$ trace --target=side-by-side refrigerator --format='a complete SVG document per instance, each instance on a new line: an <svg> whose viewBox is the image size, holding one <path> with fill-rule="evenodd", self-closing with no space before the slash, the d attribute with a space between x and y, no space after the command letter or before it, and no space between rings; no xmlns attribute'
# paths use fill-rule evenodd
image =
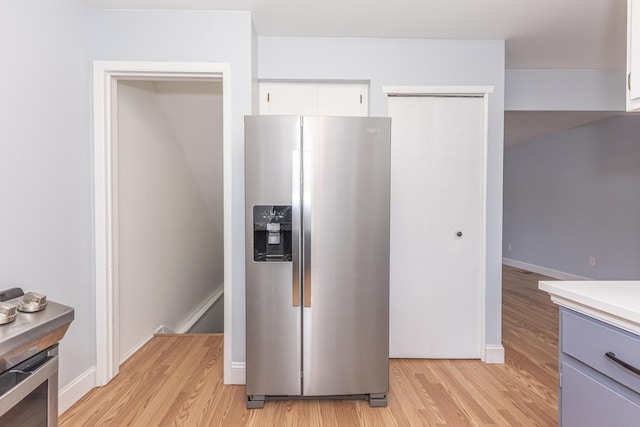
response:
<svg viewBox="0 0 640 427"><path fill-rule="evenodd" d="M363 117L249 116L245 119L246 297L246 380L247 408L261 408L266 400L335 397L368 399L371 406L386 406L388 389L389 271L390 118Z"/></svg>

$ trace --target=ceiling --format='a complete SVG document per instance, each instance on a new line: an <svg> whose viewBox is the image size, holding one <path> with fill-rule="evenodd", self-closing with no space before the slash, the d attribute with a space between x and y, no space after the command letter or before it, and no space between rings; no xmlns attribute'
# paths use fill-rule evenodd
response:
<svg viewBox="0 0 640 427"><path fill-rule="evenodd" d="M626 66L626 0L364 0L322 0L318 1L292 0L85 0L91 8L124 9L211 10L250 10L258 36L415 38L434 39L505 39L505 69L510 70L585 70L624 70ZM586 124L619 113L605 112L567 112L522 111L518 112L505 112L505 144L510 145Z"/></svg>

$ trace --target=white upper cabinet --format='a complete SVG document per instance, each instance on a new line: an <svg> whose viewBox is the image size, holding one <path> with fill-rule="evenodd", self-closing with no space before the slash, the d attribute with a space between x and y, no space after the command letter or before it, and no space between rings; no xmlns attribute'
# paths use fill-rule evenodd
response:
<svg viewBox="0 0 640 427"><path fill-rule="evenodd" d="M368 116L368 85L364 84L299 83L264 82L260 84L260 115L311 115L334 116Z"/></svg>
<svg viewBox="0 0 640 427"><path fill-rule="evenodd" d="M315 100L315 89L312 85L300 84L276 83L260 83L260 115L317 115L317 108Z"/></svg>
<svg viewBox="0 0 640 427"><path fill-rule="evenodd" d="M368 116L368 86L359 84L357 85L345 85L321 85L317 86L317 97L318 115L331 116Z"/></svg>
<svg viewBox="0 0 640 427"><path fill-rule="evenodd" d="M626 107L627 111L636 111L640 110L640 0L628 0L627 37L627 85L626 94L627 92Z"/></svg>

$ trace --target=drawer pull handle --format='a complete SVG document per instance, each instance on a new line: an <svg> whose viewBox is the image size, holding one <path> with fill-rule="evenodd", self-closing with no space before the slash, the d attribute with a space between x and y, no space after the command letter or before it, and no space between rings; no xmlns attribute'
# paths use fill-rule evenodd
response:
<svg viewBox="0 0 640 427"><path fill-rule="evenodd" d="M623 367L638 375L640 375L640 369L637 368L617 358L616 354L612 352L608 352L604 355Z"/></svg>

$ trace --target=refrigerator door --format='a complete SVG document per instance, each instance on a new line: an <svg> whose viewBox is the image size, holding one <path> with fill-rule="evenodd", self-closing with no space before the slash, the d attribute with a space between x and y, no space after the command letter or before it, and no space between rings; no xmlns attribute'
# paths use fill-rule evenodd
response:
<svg viewBox="0 0 640 427"><path fill-rule="evenodd" d="M386 393L388 389L389 231L390 153L390 118L303 117L303 178L304 192L303 247L304 299L307 303L303 309L303 395L310 396Z"/></svg>
<svg viewBox="0 0 640 427"><path fill-rule="evenodd" d="M297 116L254 116L245 118L245 182L246 248L246 395L301 395L301 306L299 245L298 240L300 217L301 118Z"/></svg>

